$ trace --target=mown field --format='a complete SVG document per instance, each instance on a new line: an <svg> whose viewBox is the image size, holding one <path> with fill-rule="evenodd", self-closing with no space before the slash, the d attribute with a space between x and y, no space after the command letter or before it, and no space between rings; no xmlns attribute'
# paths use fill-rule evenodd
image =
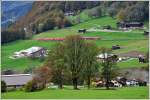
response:
<svg viewBox="0 0 150 100"><path fill-rule="evenodd" d="M148 87L125 87L121 88L118 88L114 90L107 90L98 88L96 89L92 89L88 90L84 88L85 89L77 90L73 90L69 88L66 88L62 90L56 89L46 89L41 91L28 93L23 91L16 91L12 92L2 93L2 99L148 99Z"/></svg>
<svg viewBox="0 0 150 100"><path fill-rule="evenodd" d="M106 25L110 25L114 28L116 28L116 19L114 19L110 17L103 17L101 18L93 19L89 19L88 21L78 24L68 28L52 30L50 31L44 32L40 34L36 35L31 39L29 40L20 40L10 43L2 45L1 50L1 62L2 70L10 69L23 71L23 70L28 68L31 67L35 67L40 66L43 62L37 59L38 60L32 60L28 58L14 59L10 59L9 57L13 55L13 53L20 50L29 48L33 46L41 46L49 49L57 42L51 41L37 41L32 39L38 38L58 37L64 37L68 35L76 34L80 34L78 33L78 29L86 28L87 29L99 26ZM111 48L112 45L119 45L123 48L118 50L112 51L117 54L122 53L126 53L126 52L135 50L136 51L140 51L146 53L148 50L148 38L147 38L143 35L143 31L137 30L133 30L135 31L127 32L89 32L85 34L81 34L79 35L86 36L96 36L101 38L100 40L92 41L94 42L100 47L106 47ZM138 63L138 60L129 60L131 61L122 62L117 65L121 68L140 67L147 65L147 64Z"/></svg>

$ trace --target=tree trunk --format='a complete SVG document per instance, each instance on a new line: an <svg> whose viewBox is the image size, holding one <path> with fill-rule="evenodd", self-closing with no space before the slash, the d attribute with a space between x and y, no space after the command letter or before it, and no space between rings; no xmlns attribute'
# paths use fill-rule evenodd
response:
<svg viewBox="0 0 150 100"><path fill-rule="evenodd" d="M62 82L61 80L58 86L59 89L62 89L63 87Z"/></svg>
<svg viewBox="0 0 150 100"><path fill-rule="evenodd" d="M105 85L107 90L109 90L109 81L107 80Z"/></svg>
<svg viewBox="0 0 150 100"><path fill-rule="evenodd" d="M79 89L77 88L78 82L77 83L78 78L76 77L72 79L73 81L73 85L75 90Z"/></svg>
<svg viewBox="0 0 150 100"><path fill-rule="evenodd" d="M88 89L90 89L90 80L91 82L90 76L88 76L87 85L88 85Z"/></svg>
<svg viewBox="0 0 150 100"><path fill-rule="evenodd" d="M63 88L63 84L62 79L63 81L62 76L62 72L60 72L59 81L58 88L61 89Z"/></svg>

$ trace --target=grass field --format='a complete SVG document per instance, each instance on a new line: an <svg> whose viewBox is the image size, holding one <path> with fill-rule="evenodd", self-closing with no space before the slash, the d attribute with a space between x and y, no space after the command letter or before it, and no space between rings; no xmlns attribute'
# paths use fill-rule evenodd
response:
<svg viewBox="0 0 150 100"><path fill-rule="evenodd" d="M133 59L128 61L122 62L120 62L117 64L119 68L134 68L137 67L135 68L141 67L145 67L149 64L148 63L144 63L143 65L143 63L139 63L138 59Z"/></svg>
<svg viewBox="0 0 150 100"><path fill-rule="evenodd" d="M44 47L49 48L55 43L53 42L41 42L40 40L40 42L32 40L20 40L18 41L14 41L16 42L9 43L5 45L3 45L1 49L2 53L1 52L2 57L1 61L2 65L2 70L10 69L14 70L18 70L22 71L27 68L32 67L36 67L40 65L42 65L40 64L43 63L38 60L32 60L28 58L12 59L8 58L13 55L13 53L20 50L29 48L33 46L40 46Z"/></svg>
<svg viewBox="0 0 150 100"><path fill-rule="evenodd" d="M112 90L98 89L89 89L91 90L83 89L79 90L65 89L61 90L55 89L47 89L42 91L27 93L23 91L19 91L13 92L2 93L2 99L148 99L148 87L126 87L122 88L117 88L116 90Z"/></svg>
<svg viewBox="0 0 150 100"><path fill-rule="evenodd" d="M111 48L112 45L119 45L123 48L118 50L112 51L117 54L122 53L126 53L126 52L135 50L136 51L141 51L146 53L148 50L148 39L146 39L141 31L137 30L136 31L130 32L112 32L114 33L108 32L91 32L84 34L81 35L84 36L98 36L102 39L100 40L92 41L94 42L100 47L106 47ZM32 40L20 40L10 43L2 45L1 50L1 56L2 60L1 62L2 70L10 69L17 70L23 70L30 67L36 67L42 64L44 62L40 62L39 60L32 60L27 58L15 59L10 59L9 57L13 55L13 53L20 50L29 48L33 46L40 46L48 48L48 49L52 47L56 42L52 41L40 41ZM40 34L33 36L33 39L36 38L55 37L64 37L68 35L75 34L79 34L77 31L82 28L86 28L86 29L90 28L104 25L108 25L108 24L115 28L117 20L110 17L103 17L101 18L93 19L89 19L88 21L78 24L68 28L52 30L50 31L44 32ZM145 66L145 64L140 64L136 61L138 60L133 60L131 61L130 61L119 63L119 67L122 68L134 67Z"/></svg>

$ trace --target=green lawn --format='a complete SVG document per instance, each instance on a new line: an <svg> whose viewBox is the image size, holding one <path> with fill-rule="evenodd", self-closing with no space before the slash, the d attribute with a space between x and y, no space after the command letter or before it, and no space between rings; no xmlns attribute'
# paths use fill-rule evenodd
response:
<svg viewBox="0 0 150 100"><path fill-rule="evenodd" d="M65 37L66 35L77 34L78 34L78 29L86 28L87 29L92 27L96 27L100 25L102 26L103 25L107 25L109 24L113 26L111 27L116 27L116 22L118 22L110 17L104 17L100 18L94 19L78 24L68 28L60 29L53 30L44 32L40 34L34 36L33 38L37 38L52 37Z"/></svg>
<svg viewBox="0 0 150 100"><path fill-rule="evenodd" d="M91 90L84 89L78 90L66 89L60 90L56 89L48 89L36 92L27 93L23 91L19 91L12 92L2 93L2 99L148 99L148 87L125 87L123 88L118 88L115 90L96 89L89 89Z"/></svg>
<svg viewBox="0 0 150 100"><path fill-rule="evenodd" d="M122 48L118 50L112 51L117 54L122 53L123 53L135 50L138 51L147 52L149 47L148 44L149 40L143 40L146 39L141 31L137 30L136 31L128 32L91 32L84 34L81 35L84 36L98 36L102 39L100 40L92 41L95 43L100 47L106 47L111 48L113 44L114 45L120 45ZM1 50L1 58L2 58L1 62L2 70L10 69L19 70L23 70L30 67L36 67L42 64L44 62L40 62L39 60L33 60L25 58L19 59L10 59L9 57L13 55L13 53L20 50L29 48L33 46L40 46L48 48L48 49L52 47L56 42L52 41L38 41L34 40L30 39L32 40L20 40L6 44L2 45ZM108 24L115 28L117 20L110 17L103 17L101 18L93 19L89 19L88 21L75 25L71 27L62 29L52 30L36 35L33 36L33 39L36 38L58 37L64 37L68 35L75 34L80 34L76 31L81 28L88 28L100 26L104 25L108 25ZM120 68L129 67L139 67L137 62L135 61L133 61L128 63L128 62L119 64L120 66ZM143 65L139 65L141 66L145 66L144 63ZM132 65L135 64L137 65Z"/></svg>
<svg viewBox="0 0 150 100"><path fill-rule="evenodd" d="M13 42L2 46L2 53L1 51L2 59L2 63L1 61L2 66L2 70L10 69L23 71L25 69L31 67L36 67L42 64L43 63L38 60L32 60L27 58L15 59L10 59L9 56L12 56L14 52L18 51L22 49L26 49L31 47L34 46L42 46L48 48L49 48L56 43L54 42L49 42L29 40L21 40L19 41ZM122 46L123 48L119 50L115 50L114 53L118 54L119 53L123 53L134 50L146 52L148 51L148 40L138 40L120 41L106 41L96 40L98 41L93 41L100 47L106 47L111 48L112 45L116 45L117 44ZM145 66L145 64L140 63L139 64L137 60L132 60L134 61L130 61L119 63L119 66L120 68L139 67Z"/></svg>
<svg viewBox="0 0 150 100"><path fill-rule="evenodd" d="M116 65L120 68L129 68L140 67L144 67L148 65L148 63L139 63L138 59L132 59L130 60L129 58L129 60L122 62L120 62Z"/></svg>
<svg viewBox="0 0 150 100"><path fill-rule="evenodd" d="M140 33L136 32L137 33L133 32L111 32L113 33L109 32L88 32L83 35L84 36L88 36L92 37L93 36L97 36L101 38L101 40L121 40L119 41L124 40L132 40L135 39L133 40L139 39L137 40L141 39L145 39L145 35L144 37L143 33L138 32Z"/></svg>
<svg viewBox="0 0 150 100"><path fill-rule="evenodd" d="M2 70L10 69L14 70L18 70L22 71L27 68L32 67L36 67L42 64L42 62L41 61L37 59L38 60L32 60L28 58L13 59L9 58L9 57L13 55L13 53L20 50L29 48L33 46L40 46L48 48L51 48L53 44L54 46L55 42L44 42L40 41L28 40L19 40L17 41L3 45L2 44L1 53L2 59L1 57Z"/></svg>

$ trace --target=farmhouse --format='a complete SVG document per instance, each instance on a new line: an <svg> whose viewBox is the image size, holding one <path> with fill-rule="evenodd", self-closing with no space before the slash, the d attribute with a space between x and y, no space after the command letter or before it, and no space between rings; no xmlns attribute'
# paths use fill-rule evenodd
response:
<svg viewBox="0 0 150 100"><path fill-rule="evenodd" d="M43 48L40 48L36 51L31 53L30 56L35 57L39 57L48 55L47 54L47 49Z"/></svg>
<svg viewBox="0 0 150 100"><path fill-rule="evenodd" d="M102 59L107 58L113 56L113 54L109 54L105 53L106 54L101 54L97 56L98 59Z"/></svg>
<svg viewBox="0 0 150 100"><path fill-rule="evenodd" d="M13 56L15 58L25 57L29 57L34 56L35 57L46 56L47 52L48 51L44 48L42 47L38 47L34 46L36 47L32 47L28 49L19 51L20 52L15 52Z"/></svg>
<svg viewBox="0 0 150 100"><path fill-rule="evenodd" d="M104 59L115 58L117 60L118 60L118 56L114 54L110 54L104 53L105 54L100 54L97 56L97 60L98 59L103 61Z"/></svg>
<svg viewBox="0 0 150 100"><path fill-rule="evenodd" d="M32 80L32 75L30 74L15 74L11 75L1 75L1 81L2 79L5 83L6 82L7 87L15 87L15 88L24 86L28 81Z"/></svg>
<svg viewBox="0 0 150 100"><path fill-rule="evenodd" d="M118 22L117 25L118 28L123 29L128 29L139 28L143 28L144 26L144 24L139 22L133 22L129 23L125 22Z"/></svg>

